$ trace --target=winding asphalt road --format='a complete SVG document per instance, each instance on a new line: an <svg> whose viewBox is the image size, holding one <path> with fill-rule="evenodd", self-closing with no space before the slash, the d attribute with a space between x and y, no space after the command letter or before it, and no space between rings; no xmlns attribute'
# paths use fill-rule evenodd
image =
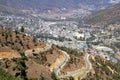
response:
<svg viewBox="0 0 120 80"><path fill-rule="evenodd" d="M52 44L51 43L47 43L45 48L38 48L40 49L33 52L26 52L25 51L25 55L28 56L33 55L33 53L35 54L39 54L40 52L44 52L48 50L52 47Z"/></svg>
<svg viewBox="0 0 120 80"><path fill-rule="evenodd" d="M89 56L90 56L87 52L84 59L85 59L86 67L86 69L79 69L71 72L65 75L61 75L60 78L64 78L76 75L77 74L85 72L89 72L89 71L91 68L91 64L89 60Z"/></svg>
<svg viewBox="0 0 120 80"><path fill-rule="evenodd" d="M56 66L58 67L54 69L54 72L58 78L60 78L59 73L61 68L62 69L63 68L66 63L67 63L70 58L68 54L64 51L60 50L63 54L64 56L64 60L61 61L59 65Z"/></svg>
<svg viewBox="0 0 120 80"><path fill-rule="evenodd" d="M34 54L32 53L39 54L40 52L44 52L48 50L52 47L52 44L51 43L47 43L45 48L39 48L39 50L37 50L34 52L25 52L25 56L30 56ZM21 56L14 56L14 58L19 58ZM2 58L0 58L0 59L4 59ZM13 58L12 56L11 58ZM10 57L9 56L9 58L10 58Z"/></svg>
<svg viewBox="0 0 120 80"><path fill-rule="evenodd" d="M86 71L86 72L90 70L91 68L91 64L89 60L89 56L90 56L86 51L85 59L84 57L86 64L86 69L79 69L75 71L73 71L65 75L61 75L59 74L61 69L62 69L69 60L70 58L68 54L64 51L60 50L63 54L64 56L64 60L61 61L60 64L57 65L57 68L54 69L54 73L56 74L57 78L64 78L72 76L74 76L74 75L79 73L82 72ZM40 52L44 52L48 50L52 47L52 44L49 44L47 43L45 48L41 48L38 50L34 52L36 54L39 54ZM25 52L25 54L26 56L33 55L33 54L33 52ZM19 57L19 56L18 55L18 57Z"/></svg>
<svg viewBox="0 0 120 80"><path fill-rule="evenodd" d="M89 58L90 54L87 53L87 49L85 52L86 53L84 58L86 65L86 69L79 69L66 74L67 75L59 75L60 69L63 68L63 67L68 61L70 57L69 56L65 51L62 51L64 55L64 60L62 61L61 62L57 67L58 68L54 69L54 73L56 74L57 78L64 78L68 77L73 76L76 74L82 73L83 72L87 72L85 73L90 72L88 71L92 68L91 61L90 63ZM86 48L89 48L87 46L86 44Z"/></svg>

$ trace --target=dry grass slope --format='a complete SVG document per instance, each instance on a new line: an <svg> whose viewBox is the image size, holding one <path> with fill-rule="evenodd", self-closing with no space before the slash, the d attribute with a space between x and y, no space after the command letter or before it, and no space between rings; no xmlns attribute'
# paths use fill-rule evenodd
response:
<svg viewBox="0 0 120 80"><path fill-rule="evenodd" d="M97 25L105 25L117 23L120 23L119 20L120 22L120 4L118 4L116 5L111 7L107 9L102 10L94 13L93 14L88 16L88 17L85 18L85 22L88 24Z"/></svg>
<svg viewBox="0 0 120 80"><path fill-rule="evenodd" d="M45 42L39 41L31 37L20 34L16 31L12 31L6 28L2 27L0 27L0 57L4 56L5 58L5 56L8 57L12 57L12 55L16 56L20 54L17 53L20 51L33 50L31 49L44 48L46 46Z"/></svg>

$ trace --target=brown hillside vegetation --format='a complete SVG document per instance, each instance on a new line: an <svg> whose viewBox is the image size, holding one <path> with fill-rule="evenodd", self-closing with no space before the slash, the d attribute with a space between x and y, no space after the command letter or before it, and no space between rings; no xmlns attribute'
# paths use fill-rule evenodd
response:
<svg viewBox="0 0 120 80"><path fill-rule="evenodd" d="M27 68L28 66L27 73L27 77L30 78L35 78L33 79L38 80L41 76L45 78L47 80L52 80L51 75L51 73L50 68L52 67L56 67L54 66L53 65L58 58L62 56L64 55L56 48L57 47L52 46L51 49L48 50L48 51L40 53L41 54L38 54L28 57L28 60L26 62ZM14 71L13 68L16 64L14 61L14 59L10 59L4 58L5 59L1 59L0 62L0 68L4 69L5 70L11 74L11 75L16 76L14 75L18 72L16 71Z"/></svg>
<svg viewBox="0 0 120 80"><path fill-rule="evenodd" d="M45 42L42 42L35 39L31 37L27 36L21 34L16 31L12 31L4 27L0 27L0 59L1 57L0 62L0 68L4 69L6 71L10 74L14 76L16 76L16 72L17 73L19 72L15 70L12 69L17 65L14 59L19 59L19 58L15 56L19 56L18 55L20 56L18 52L21 51L28 51L34 49L41 48L45 48L46 46ZM39 54L33 54L33 56L29 56L27 61L25 61L25 63L27 67L27 78L35 78L35 80L39 79L41 76L46 78L48 80L52 80L51 75L51 70L50 72L51 65L53 65L57 59L58 58L61 56L63 56L62 52L58 51L60 50L58 49L54 46L51 47L51 48L44 52L40 52ZM16 57L17 58L12 58L15 57ZM52 66L53 68L55 67L53 66Z"/></svg>
<svg viewBox="0 0 120 80"><path fill-rule="evenodd" d="M38 48L44 48L46 46L45 42L39 41L31 37L20 34L16 31L12 31L4 27L0 27L0 57L3 55L7 57L9 57L11 55L12 56L13 55L17 56L17 52L20 51L24 51L33 49Z"/></svg>
<svg viewBox="0 0 120 80"><path fill-rule="evenodd" d="M102 57L98 56L94 56L94 59L90 58L91 62L92 62L92 66L94 70L94 72L92 72L88 73L86 78L82 80L119 80L120 78L120 63L115 63L111 61L104 60Z"/></svg>
<svg viewBox="0 0 120 80"><path fill-rule="evenodd" d="M68 63L63 68L64 71L62 72L65 73L71 71L73 71L81 68L85 66L84 58L84 54L77 50L73 50L65 48L66 47L61 48L54 46L56 45L51 45L47 44L44 42L38 41L38 40L20 33L16 31L11 31L11 30L4 27L0 27L0 69L2 69L6 72L12 76L16 78L22 78L21 71L25 71L25 77L31 80L31 78L34 78L34 80L39 80L37 79L45 78L45 80L53 80L54 74L52 73L54 69L58 67L58 63L59 65L61 60L62 62L65 58L64 55L61 50L65 51L70 55L70 59ZM23 53L27 51L32 51L32 55L26 56ZM36 52L39 47L41 50L38 51L38 53L34 53L33 50ZM6 78L3 74L2 77L4 77L4 80L10 80ZM12 80L22 80L20 79L9 79ZM47 50L44 50L42 52L42 49L45 49ZM46 48L46 46L49 46L51 47L47 47L47 49ZM26 54L28 53L24 53ZM1 80L1 76L0 78ZM22 57L19 57L20 56ZM65 71L67 72L64 72Z"/></svg>
<svg viewBox="0 0 120 80"><path fill-rule="evenodd" d="M84 53L80 53L80 54L84 54L83 55L81 58L76 57L72 55L71 54L70 59L68 63L64 66L63 70L60 71L64 74L66 74L67 72L71 72L79 69L85 69L86 65L85 67L84 55L85 56Z"/></svg>
<svg viewBox="0 0 120 80"><path fill-rule="evenodd" d="M96 12L86 17L85 20L86 23L92 25L101 25L99 26L103 25L102 26L110 24L113 24L118 23L116 24L120 23L120 4L116 4L118 5L115 5L109 8Z"/></svg>

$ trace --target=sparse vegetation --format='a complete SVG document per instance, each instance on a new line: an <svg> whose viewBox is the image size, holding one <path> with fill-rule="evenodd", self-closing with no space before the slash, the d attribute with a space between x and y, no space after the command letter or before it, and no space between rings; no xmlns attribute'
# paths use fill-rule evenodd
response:
<svg viewBox="0 0 120 80"><path fill-rule="evenodd" d="M0 69L0 80L24 80L18 77L17 78L11 75L1 68Z"/></svg>
<svg viewBox="0 0 120 80"><path fill-rule="evenodd" d="M120 8L120 4L116 4L118 5L115 5L109 8L96 12L91 15L87 17L86 18L85 20L87 24L93 24L96 25L94 24L100 25L100 24L105 26L109 24L112 24L119 23L120 19L120 10L119 12Z"/></svg>
<svg viewBox="0 0 120 80"><path fill-rule="evenodd" d="M14 50L19 51L17 50L22 51L20 50L25 51L26 50L35 48L40 47L44 47L45 45L45 43L43 42L39 42L39 41L35 39L24 35L25 34L20 34L19 32L15 30L16 31L11 31L11 30L4 27L0 27L0 44L2 48L0 48L0 51L6 51L6 47L9 47L10 50Z"/></svg>
<svg viewBox="0 0 120 80"><path fill-rule="evenodd" d="M88 73L88 74L86 78L84 79L87 80L92 80L90 79L95 80L100 80L98 79L107 80L119 80L120 78L120 63L117 63L117 64L110 61L107 61L98 56L97 57L96 55L95 60L94 62L91 58L91 60L93 67L94 71L95 69L95 74L90 73L92 72Z"/></svg>
<svg viewBox="0 0 120 80"><path fill-rule="evenodd" d="M57 78L54 72L50 73L52 74L51 77L53 80L57 80Z"/></svg>
<svg viewBox="0 0 120 80"><path fill-rule="evenodd" d="M69 54L73 55L77 57L82 57L83 55L83 53L76 49L72 49L64 47L57 46L57 48L61 49L61 50L65 51Z"/></svg>
<svg viewBox="0 0 120 80"><path fill-rule="evenodd" d="M26 57L24 52L20 52L21 58L18 58L14 59L14 60L16 64L16 66L12 69L17 70L20 72L16 73L16 77L19 76L25 80L27 80L27 75L26 77L27 71L26 73L27 67L25 63L26 60L28 60L27 57Z"/></svg>

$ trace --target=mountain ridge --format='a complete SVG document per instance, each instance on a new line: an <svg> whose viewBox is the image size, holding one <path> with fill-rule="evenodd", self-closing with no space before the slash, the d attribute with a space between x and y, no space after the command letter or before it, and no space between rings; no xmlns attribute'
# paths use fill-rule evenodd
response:
<svg viewBox="0 0 120 80"><path fill-rule="evenodd" d="M119 25L120 17L120 3L118 4L117 4L113 6L108 8L94 13L84 18L86 24L95 25L101 25L105 26L105 25L118 23Z"/></svg>
<svg viewBox="0 0 120 80"><path fill-rule="evenodd" d="M90 6L95 8L95 10L99 9L103 7L109 7L107 6L114 4L109 2L111 1L109 0L110 1L106 0L91 0L93 1L89 0L83 0L85 1L81 0L59 0L61 1L55 0L51 0L53 1L47 0L16 0L18 1L14 0L0 0L0 4L1 4L12 7L18 9L31 9L36 10L36 9L40 11L49 10L53 10L51 9L57 8L61 9L64 8L69 9L82 8L86 6L89 6L88 9Z"/></svg>
<svg viewBox="0 0 120 80"><path fill-rule="evenodd" d="M11 14L18 15L22 15L25 14L21 11L11 7L3 5L0 4L0 12L3 14Z"/></svg>

